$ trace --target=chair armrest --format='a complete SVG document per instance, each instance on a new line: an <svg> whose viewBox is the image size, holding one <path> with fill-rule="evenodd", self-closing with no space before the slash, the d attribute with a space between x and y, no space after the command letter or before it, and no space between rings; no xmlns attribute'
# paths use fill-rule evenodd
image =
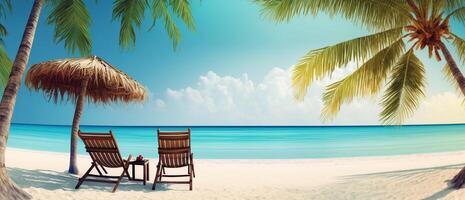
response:
<svg viewBox="0 0 465 200"><path fill-rule="evenodd" d="M132 156L130 153L128 157L125 161L126 163L125 162L126 167L125 165L126 169L128 167L130 162L132 158Z"/></svg>

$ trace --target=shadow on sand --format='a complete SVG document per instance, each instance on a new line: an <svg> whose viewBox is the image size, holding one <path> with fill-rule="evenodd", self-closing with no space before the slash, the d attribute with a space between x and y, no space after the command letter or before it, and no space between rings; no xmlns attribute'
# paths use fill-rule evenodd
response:
<svg viewBox="0 0 465 200"><path fill-rule="evenodd" d="M384 172L361 174L346 177L349 178L358 178L370 176L381 176L390 177L397 176L395 177L404 176L410 176L418 174L423 174L439 170L456 169L461 169L465 164L465 163L460 163L462 164L458 164L442 166L426 168L422 168L406 170L401 170Z"/></svg>
<svg viewBox="0 0 465 200"><path fill-rule="evenodd" d="M9 175L20 187L25 188L31 187L38 188L42 188L48 190L56 190L58 189L68 191L76 191L90 189L102 191L106 191L110 192L115 184L110 184L91 182L84 182L81 186L79 190L74 189L77 183L78 176L72 175L65 172L59 172L47 170L31 170L16 168L8 168ZM131 191L154 192L151 190L152 184L149 180L145 186L140 182L128 181L127 179L123 179L123 180L118 188L119 191ZM165 185L157 185L157 191L164 191L170 189Z"/></svg>
<svg viewBox="0 0 465 200"><path fill-rule="evenodd" d="M462 164L458 164L442 166L426 168L413 169L409 170L403 170L384 172L364 174L355 175L351 176L344 177L344 179L350 181L354 181L358 179L371 178L391 178L397 179L410 178L434 172L440 170L461 170L465 163L460 163ZM434 193L427 197L423 198L425 200L432 200L441 199L445 197L456 190L449 187L449 179L446 180L439 180L447 184L446 187ZM448 177L451 178L453 177Z"/></svg>

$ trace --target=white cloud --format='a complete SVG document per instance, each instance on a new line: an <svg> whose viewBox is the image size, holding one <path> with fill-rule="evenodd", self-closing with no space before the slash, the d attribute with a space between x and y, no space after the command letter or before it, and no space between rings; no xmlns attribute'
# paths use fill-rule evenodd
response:
<svg viewBox="0 0 465 200"><path fill-rule="evenodd" d="M437 123L435 124L456 123L461 123L465 122L465 105L462 97L454 93L450 92L445 92L433 96L425 101L421 106L417 113L411 119L411 123L426 124L430 124Z"/></svg>
<svg viewBox="0 0 465 200"><path fill-rule="evenodd" d="M315 83L304 102L295 102L290 85L291 69L274 68L266 74L262 81L258 82L251 81L246 73L239 77L222 76L212 71L207 72L205 75L201 76L196 84L182 89L167 89L165 95L155 101L157 112L167 111L163 115L162 121L168 123L224 124L321 124L320 113L322 106L321 96L324 86L332 80L326 79ZM351 66L346 69L338 69L333 76L333 80L340 78L352 71L355 67ZM360 120L360 117L353 117L361 123L371 123L374 121L368 117L364 117L369 120ZM354 103L354 108L358 109L359 104ZM348 123L352 121L339 120L343 123ZM178 113L175 117L167 113Z"/></svg>
<svg viewBox="0 0 465 200"><path fill-rule="evenodd" d="M331 79L327 78L321 81L315 82L303 102L296 102L293 97L290 81L292 69L273 68L264 77L262 81L254 82L245 74L239 77L223 76L211 71L200 77L198 82L194 85L188 86L182 89L167 89L163 96L155 101L155 106L160 115L158 119L159 123L176 124L243 124L304 125L318 125L323 124L320 118L320 114L322 106L321 96L326 85L340 79L354 70L356 65L351 65L344 69L337 69ZM410 123L442 123L465 122L465 113L459 99L451 93L446 93L434 96L426 101ZM378 114L381 109L375 99L356 99L350 104L343 105L339 114L335 121L325 124L348 124L352 125L363 124L379 124Z"/></svg>

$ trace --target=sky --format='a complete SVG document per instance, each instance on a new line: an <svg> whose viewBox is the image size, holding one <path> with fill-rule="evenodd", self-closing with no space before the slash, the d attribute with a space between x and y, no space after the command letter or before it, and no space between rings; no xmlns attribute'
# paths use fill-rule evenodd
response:
<svg viewBox="0 0 465 200"><path fill-rule="evenodd" d="M339 17L331 18L325 15L297 17L286 23L277 23L261 15L259 6L248 0L237 0L193 1L192 10L196 26L196 32L189 32L181 23L182 38L179 47L174 52L171 42L160 24L150 31L151 20L149 14L137 34L137 40L134 48L127 50L119 49L118 40L119 23L111 20L112 1L92 1L85 1L92 17L91 27L93 46L92 53L103 58L146 86L149 92L149 98L143 104L127 104L117 103L106 105L85 104L81 123L95 125L356 125L379 124L378 115L380 111L379 98L365 99L357 99L352 103L343 106L339 115L335 120L323 123L319 115L322 107L321 95L326 85L340 79L357 68L355 64L349 64L346 68L336 70L332 77L315 83L303 102L297 102L293 99L290 84L290 77L293 65L309 50L323 47L367 34L366 30ZM426 67L428 83L427 96L417 112L407 123L458 123L465 122L465 110L459 95L444 78L440 71L445 64L428 58L422 51L419 55ZM70 102L55 104L44 97L43 93L29 90L22 84L12 120L16 123L52 124L71 124L75 106ZM41 14L28 66L48 60L71 57L61 43L56 44L53 38L53 27L45 22L50 9L44 8ZM13 10L4 21L9 33L5 40L6 48L11 58L15 56L32 4L31 0L14 1ZM463 25L453 30L465 38Z"/></svg>

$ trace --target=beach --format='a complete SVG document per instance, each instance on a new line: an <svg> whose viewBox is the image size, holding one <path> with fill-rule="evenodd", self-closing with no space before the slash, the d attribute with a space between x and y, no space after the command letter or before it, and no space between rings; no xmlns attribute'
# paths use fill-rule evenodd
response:
<svg viewBox="0 0 465 200"><path fill-rule="evenodd" d="M394 1L356 1L264 0L242 1L220 0L206 2L189 0L103 1L54 1L40 0L24 1L0 0L0 95L0 200L27 200L31 198L41 200L157 199L162 200L286 200L465 199L465 69L459 67L465 64L465 0L429 1L416 0Z"/></svg>
<svg viewBox="0 0 465 200"><path fill-rule="evenodd" d="M74 189L78 177L66 173L69 160L68 154L52 152L7 148L6 161L9 174L16 183L36 199L146 199L458 199L465 195L465 189L459 190L447 190L447 181L455 175L465 164L465 151L437 153L390 156L308 159L251 159L247 160L221 159L195 159L196 174L193 191L189 191L187 185L160 185L155 192L151 190L156 162L151 158L150 183L144 186L141 182L130 182L126 180L122 182L116 193L111 193L112 184L85 182L78 191ZM78 164L81 174L85 172L90 165L90 158L86 155L79 155ZM108 171L115 174L121 173L121 169ZM141 169L136 169L136 176L141 177Z"/></svg>

